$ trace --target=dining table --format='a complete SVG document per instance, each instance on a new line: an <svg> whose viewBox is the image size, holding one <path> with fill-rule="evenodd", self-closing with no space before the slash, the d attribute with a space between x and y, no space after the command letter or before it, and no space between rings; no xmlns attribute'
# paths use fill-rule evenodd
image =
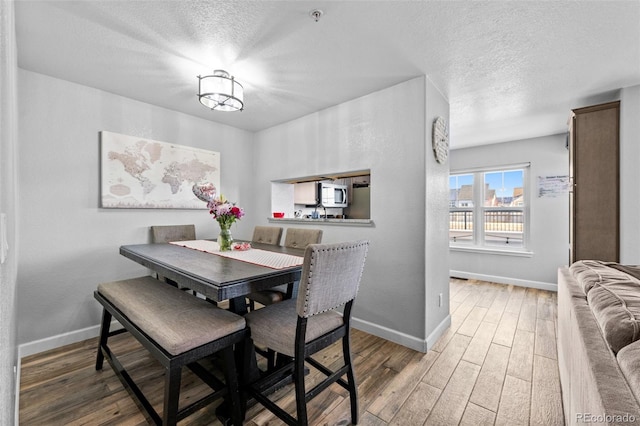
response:
<svg viewBox="0 0 640 426"><path fill-rule="evenodd" d="M243 316L248 311L245 296L251 293L284 284L295 285L300 279L305 249L271 245L251 242L249 250L233 250L229 252L220 252L216 242L209 240L197 240L160 243L126 245L120 246L120 254L175 282L181 288L190 289L214 302L229 301L229 310ZM239 369L241 383L249 383L259 378L261 374L257 364L256 353L254 344L250 341L237 347L236 358ZM217 417L224 424L229 424L229 412L227 404L223 403L216 410ZM274 390L281 384L274 384Z"/></svg>
<svg viewBox="0 0 640 426"><path fill-rule="evenodd" d="M251 293L281 285L294 283L300 280L304 249L257 243L250 243L250 250L233 250L229 252L219 252L216 241L204 240L197 240L155 244L146 244L124 245L120 247L120 254L177 283L180 288L188 288L215 302L228 300L231 311L242 315L248 311L245 296Z"/></svg>

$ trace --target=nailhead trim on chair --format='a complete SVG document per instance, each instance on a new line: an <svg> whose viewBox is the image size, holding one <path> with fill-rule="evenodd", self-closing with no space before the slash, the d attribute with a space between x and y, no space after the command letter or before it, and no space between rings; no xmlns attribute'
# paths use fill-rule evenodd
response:
<svg viewBox="0 0 640 426"><path fill-rule="evenodd" d="M312 253L309 265L308 281L312 284L314 264L316 253L322 252L335 251L339 251L352 250L357 248L364 244L368 244L367 242L359 241L351 245L344 245L337 247L330 247L319 249ZM305 315L302 317L308 317L307 313L309 306L309 286L306 286L304 309ZM317 312L318 313L326 312L340 307L342 305L337 305L328 308L321 311ZM360 279L359 278L358 284L355 290L356 294L358 292ZM361 278L364 268L364 264L360 272L360 278ZM306 279L303 271L303 278L301 279Z"/></svg>

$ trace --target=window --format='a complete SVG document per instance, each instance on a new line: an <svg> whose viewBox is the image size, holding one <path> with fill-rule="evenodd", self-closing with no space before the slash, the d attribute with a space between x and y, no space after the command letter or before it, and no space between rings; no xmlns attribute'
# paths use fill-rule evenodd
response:
<svg viewBox="0 0 640 426"><path fill-rule="evenodd" d="M528 165L521 165L496 169L485 169L461 172L450 175L450 224L449 236L451 246L467 246L521 250L526 248L528 205L527 177Z"/></svg>

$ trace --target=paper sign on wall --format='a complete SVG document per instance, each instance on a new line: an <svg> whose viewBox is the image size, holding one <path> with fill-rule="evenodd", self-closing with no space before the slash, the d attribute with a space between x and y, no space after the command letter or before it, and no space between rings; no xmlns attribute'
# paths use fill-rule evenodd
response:
<svg viewBox="0 0 640 426"><path fill-rule="evenodd" d="M568 193L569 189L569 176L565 175L566 176L538 176L538 197L555 197L562 196Z"/></svg>

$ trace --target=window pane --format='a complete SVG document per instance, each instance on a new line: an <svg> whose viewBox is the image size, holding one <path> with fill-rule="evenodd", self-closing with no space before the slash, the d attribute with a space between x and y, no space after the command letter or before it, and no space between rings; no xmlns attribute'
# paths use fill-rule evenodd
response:
<svg viewBox="0 0 640 426"><path fill-rule="evenodd" d="M524 170L511 170L509 171L504 171L488 172L484 174L485 191L484 202L484 207L515 206L523 206Z"/></svg>
<svg viewBox="0 0 640 426"><path fill-rule="evenodd" d="M484 242L488 245L503 245L511 247L523 247L524 225L524 170L511 170L509 171L502 171L488 172L484 174L485 191L484 196Z"/></svg>
<svg viewBox="0 0 640 426"><path fill-rule="evenodd" d="M523 247L523 239L524 211L517 209L508 209L491 208L484 211L484 242L488 245L498 245L510 247Z"/></svg>
<svg viewBox="0 0 640 426"><path fill-rule="evenodd" d="M474 177L471 173L467 175L450 175L450 207L473 207L473 185Z"/></svg>
<svg viewBox="0 0 640 426"><path fill-rule="evenodd" d="M464 175L450 175L450 229L449 234L450 238L450 242L474 242L473 231L473 204L474 191L473 184L474 178L473 174L468 174Z"/></svg>

